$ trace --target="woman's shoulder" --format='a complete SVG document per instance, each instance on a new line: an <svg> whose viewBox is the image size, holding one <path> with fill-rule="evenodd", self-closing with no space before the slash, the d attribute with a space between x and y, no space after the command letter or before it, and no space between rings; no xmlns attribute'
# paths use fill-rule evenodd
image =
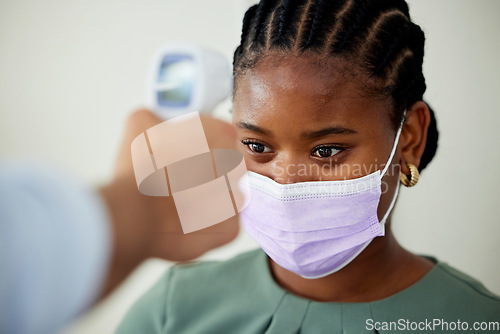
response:
<svg viewBox="0 0 500 334"><path fill-rule="evenodd" d="M230 259L222 261L208 261L177 264L168 269L149 291L140 298L127 313L116 332L117 334L136 333L152 333L177 332L181 328L186 332L198 333L203 331L196 327L201 325L209 327L229 315L234 319L244 319L263 311L272 312L281 299L283 292L270 283L270 279L267 273L267 257L261 249L256 249L237 255Z"/></svg>
<svg viewBox="0 0 500 334"><path fill-rule="evenodd" d="M249 275L255 274L255 270L259 268L266 263L266 254L259 248L236 255L229 259L221 261L215 260L198 262L198 261L176 264L169 269L172 282L171 284L182 283L183 285L192 284L198 285L202 281L210 281L211 285L215 279L226 284L235 279L249 279Z"/></svg>
<svg viewBox="0 0 500 334"><path fill-rule="evenodd" d="M447 291L459 292L465 296L474 297L480 300L490 301L492 303L500 306L500 296L495 294L486 288L480 281L456 268L449 265L443 262L439 262L437 268L441 273L436 277L441 279L439 285Z"/></svg>
<svg viewBox="0 0 500 334"><path fill-rule="evenodd" d="M372 309L376 317L380 319L398 319L410 316L416 319L439 319L449 321L455 321L459 319L466 321L499 321L500 311L500 296L496 295L487 289L481 282L444 262L436 261L435 266L420 280L408 288L390 297L372 303Z"/></svg>
<svg viewBox="0 0 500 334"><path fill-rule="evenodd" d="M274 300L279 300L283 292L274 285L268 271L267 255L260 248L239 254L230 259L222 261L210 261L197 263L179 264L172 267L168 275L169 287L168 302L173 305L180 306L188 310L194 307L198 309L203 308L203 304L207 304L207 307L215 307L215 302L221 307L233 307L231 301L246 300L247 304L261 302L269 304Z"/></svg>

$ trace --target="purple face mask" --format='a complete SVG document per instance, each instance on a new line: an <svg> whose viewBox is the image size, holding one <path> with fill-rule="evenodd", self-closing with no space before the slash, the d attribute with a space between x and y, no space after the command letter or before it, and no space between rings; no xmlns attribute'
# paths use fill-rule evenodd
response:
<svg viewBox="0 0 500 334"><path fill-rule="evenodd" d="M381 179L385 174L394 156L401 131L401 126L398 131L388 162L382 172L378 171L360 178L340 181L320 181L280 184L269 178L250 171L240 180L240 188L249 198L246 208L240 213L240 220L244 229L278 265L305 278L311 279L324 277L343 268L361 253L375 237L384 235L384 224L392 209L397 198L399 187L397 188L389 208L382 219L378 220L377 210L381 195Z"/></svg>

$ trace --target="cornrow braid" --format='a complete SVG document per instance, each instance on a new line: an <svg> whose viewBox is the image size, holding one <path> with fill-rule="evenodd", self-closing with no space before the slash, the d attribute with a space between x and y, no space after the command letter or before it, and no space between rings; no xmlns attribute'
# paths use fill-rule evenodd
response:
<svg viewBox="0 0 500 334"><path fill-rule="evenodd" d="M301 50L314 49L324 46L326 35L329 30L332 23L331 15L340 11L345 4L347 0L336 1L318 0L317 5L310 9L309 18L311 20L311 24L307 40L301 46Z"/></svg>
<svg viewBox="0 0 500 334"><path fill-rule="evenodd" d="M251 34L249 32L251 26L254 18L257 11L258 7L259 6L255 5L251 7L250 7L245 14L243 21L243 24L241 37L240 46L238 46L237 51L239 54L243 53L241 49L243 45L251 45L251 44L245 41Z"/></svg>
<svg viewBox="0 0 500 334"><path fill-rule="evenodd" d="M279 2L272 0L262 0L257 7L254 19L252 19L253 25L252 24L253 35L251 39L252 44L248 46L250 47L261 46L265 45L269 37L270 33L268 25L270 20L272 20L272 16L274 16L277 5L279 5Z"/></svg>
<svg viewBox="0 0 500 334"><path fill-rule="evenodd" d="M312 17L311 13L315 11L317 0L310 0L304 5L304 9L302 11L300 19L299 19L301 23L299 27L298 28L297 37L298 43L295 44L297 45L303 44L305 36L305 32L309 31L311 29L312 21L313 17Z"/></svg>
<svg viewBox="0 0 500 334"><path fill-rule="evenodd" d="M277 9L274 17L274 21L271 23L272 27L271 42L272 46L288 49L290 48L293 42L292 36L295 36L297 32L297 25L293 22L297 22L300 15L301 14L298 9L299 3L303 1L297 0L283 0L281 4Z"/></svg>
<svg viewBox="0 0 500 334"><path fill-rule="evenodd" d="M370 22L370 13L374 10L373 6L375 2L366 1L360 3L360 5L356 7L352 6L339 18L342 22L334 37L334 41L330 47L331 51L336 54L351 51L356 41L362 37L362 34L365 34ZM353 11L357 11L355 15L352 14Z"/></svg>
<svg viewBox="0 0 500 334"><path fill-rule="evenodd" d="M253 6L246 12L243 22L241 41L234 54L233 71L236 89L238 76L246 70L256 65L259 60L275 51L286 52L299 56L307 51L325 57L341 57L351 62L355 67L375 80L381 87L376 88L376 92L392 98L394 108L391 118L396 128L403 119L403 111L416 102L422 100L426 87L425 80L422 70L425 36L420 27L412 22L407 3L403 0L261 0L259 4ZM422 170L430 161L436 152L438 135L434 113L431 109L431 125L428 130L428 139L420 166Z"/></svg>

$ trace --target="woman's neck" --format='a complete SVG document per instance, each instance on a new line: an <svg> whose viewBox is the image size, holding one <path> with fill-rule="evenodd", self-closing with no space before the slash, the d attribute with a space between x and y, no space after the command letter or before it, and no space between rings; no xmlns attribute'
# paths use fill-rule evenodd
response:
<svg viewBox="0 0 500 334"><path fill-rule="evenodd" d="M323 302L368 302L385 298L405 289L421 279L433 266L432 262L409 252L399 245L393 235L389 226L386 226L386 236L374 239L362 253L346 267L335 273L319 279L306 279L281 267L270 259L270 268L275 280L280 286L294 294L306 298Z"/></svg>

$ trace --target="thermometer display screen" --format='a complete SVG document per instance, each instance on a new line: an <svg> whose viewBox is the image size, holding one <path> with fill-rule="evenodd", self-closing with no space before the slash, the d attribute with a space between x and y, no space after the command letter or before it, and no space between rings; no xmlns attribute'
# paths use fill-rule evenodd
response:
<svg viewBox="0 0 500 334"><path fill-rule="evenodd" d="M189 105L193 95L195 79L195 65L194 61L190 56L180 55L169 55L164 58L159 69L156 86L158 103L160 106L171 107L184 107Z"/></svg>

